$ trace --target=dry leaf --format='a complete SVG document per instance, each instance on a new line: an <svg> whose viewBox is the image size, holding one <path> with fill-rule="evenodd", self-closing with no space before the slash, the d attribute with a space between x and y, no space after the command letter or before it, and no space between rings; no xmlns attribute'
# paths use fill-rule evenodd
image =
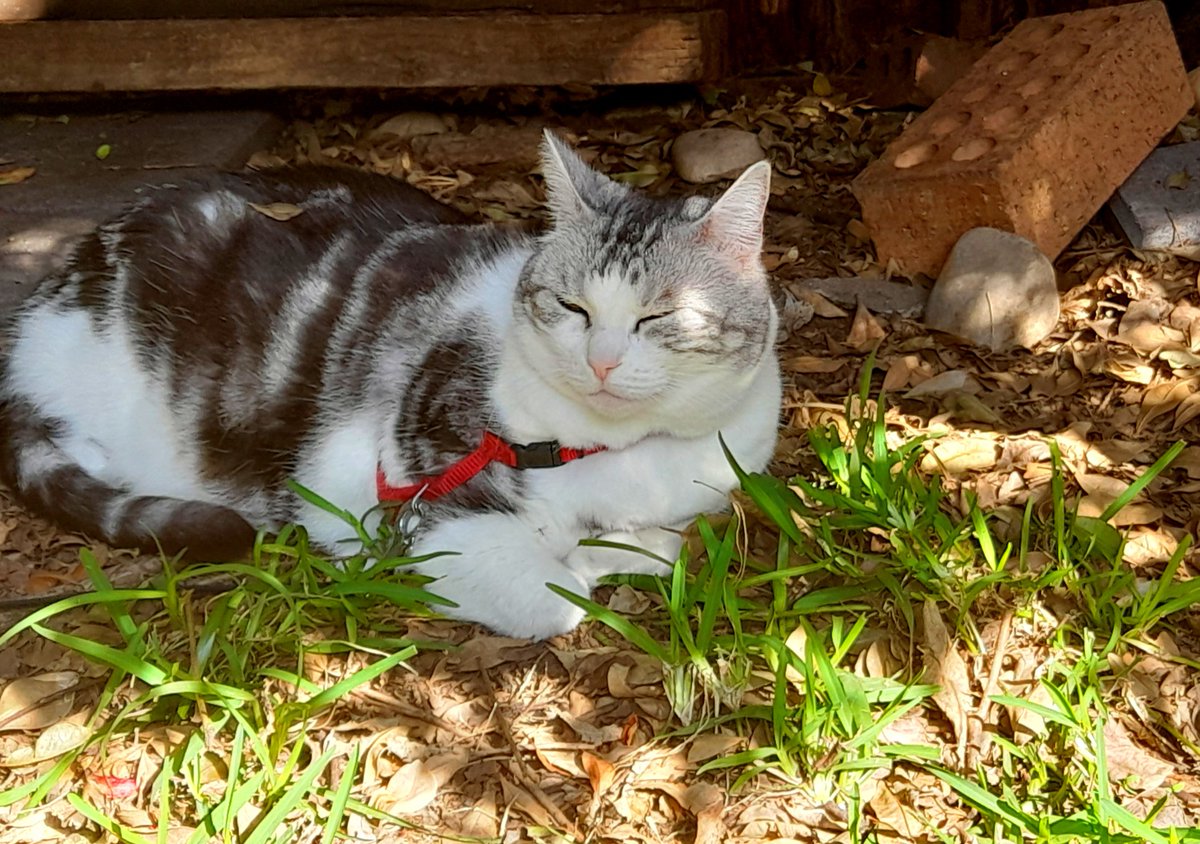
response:
<svg viewBox="0 0 1200 844"><path fill-rule="evenodd" d="M958 369L951 369L926 379L903 395L907 399L911 399L963 390L978 392L982 389L979 384L966 370Z"/></svg>
<svg viewBox="0 0 1200 844"><path fill-rule="evenodd" d="M1191 181L1191 177L1187 170L1182 170L1171 174L1164 180L1164 184L1168 189L1181 190L1185 190L1189 185Z"/></svg>
<svg viewBox="0 0 1200 844"><path fill-rule="evenodd" d="M259 204L251 202L247 204L255 210L264 215L278 221L288 221L304 213L304 209L292 203L276 202L265 204Z"/></svg>
<svg viewBox="0 0 1200 844"><path fill-rule="evenodd" d="M1166 531L1144 528L1134 528L1128 536L1123 552L1123 560L1131 566L1140 566L1167 562L1178 547L1178 541Z"/></svg>
<svg viewBox="0 0 1200 844"><path fill-rule="evenodd" d="M844 310L816 291L802 289L796 294L797 298L811 305L815 314L823 318L841 318L849 316L848 312Z"/></svg>
<svg viewBox="0 0 1200 844"><path fill-rule="evenodd" d="M32 167L12 167L8 168L0 168L0 185L10 185L24 182L36 173L36 168Z"/></svg>
<svg viewBox="0 0 1200 844"><path fill-rule="evenodd" d="M884 328L865 306L860 302L844 345L860 352L866 352L877 346L886 335Z"/></svg>
<svg viewBox="0 0 1200 844"><path fill-rule="evenodd" d="M681 805L696 817L697 825L695 844L720 844L725 841L727 831L722 819L725 803L724 791L713 784L704 782L697 782L687 788L682 796Z"/></svg>
<svg viewBox="0 0 1200 844"><path fill-rule="evenodd" d="M17 679L8 683L0 694L0 730L40 730L58 722L70 712L75 697L71 694L58 695L78 684L79 675L72 671L45 673L37 676ZM37 703L48 698L52 698L41 704ZM29 710L16 717L23 710Z"/></svg>
<svg viewBox="0 0 1200 844"><path fill-rule="evenodd" d="M943 471L952 475L993 468L996 464L1001 450L994 440L976 437L937 441L921 461L922 471L933 473Z"/></svg>
<svg viewBox="0 0 1200 844"><path fill-rule="evenodd" d="M788 358L783 364L784 371L804 373L828 373L836 371L844 367L846 363L845 359L833 357L822 357L803 355L799 355Z"/></svg>
<svg viewBox="0 0 1200 844"><path fill-rule="evenodd" d="M606 760L585 750L581 754L582 766L591 784L594 794L598 796L604 794L611 785L615 776L615 767Z"/></svg>
<svg viewBox="0 0 1200 844"><path fill-rule="evenodd" d="M698 764L717 757L725 755L746 741L743 737L719 733L708 733L698 735L692 742L688 749L686 760L692 764Z"/></svg>
<svg viewBox="0 0 1200 844"><path fill-rule="evenodd" d="M389 779L385 789L375 794L371 802L375 807L393 814L404 815L421 811L436 798L439 788L438 778L431 772L423 761L417 760L403 764Z"/></svg>
<svg viewBox="0 0 1200 844"><path fill-rule="evenodd" d="M964 746L967 737L968 713L973 707L970 691L970 682L967 665L957 651L941 616L940 610L935 600L930 598L925 601L923 611L925 647L928 659L927 681L941 687L933 696L934 701L950 721L960 748Z"/></svg>
<svg viewBox="0 0 1200 844"><path fill-rule="evenodd" d="M1115 715L1106 720L1103 730L1110 780L1118 784L1130 778L1129 786L1138 791L1156 789L1174 772L1174 767L1146 750L1135 742Z"/></svg>
<svg viewBox="0 0 1200 844"><path fill-rule="evenodd" d="M1142 401L1142 409L1139 415L1135 430L1139 433L1153 420L1161 415L1175 411L1182 402L1196 390L1195 378L1185 381L1169 382L1157 385L1147 390Z"/></svg>
<svg viewBox="0 0 1200 844"><path fill-rule="evenodd" d="M90 734L84 727L67 721L63 721L49 727L40 734L35 743L34 752L37 758L43 760L59 756L86 742Z"/></svg>

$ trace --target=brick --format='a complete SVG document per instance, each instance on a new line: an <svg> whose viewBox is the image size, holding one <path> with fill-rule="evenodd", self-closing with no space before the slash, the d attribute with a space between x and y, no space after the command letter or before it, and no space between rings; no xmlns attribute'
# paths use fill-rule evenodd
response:
<svg viewBox="0 0 1200 844"><path fill-rule="evenodd" d="M1118 190L1110 203L1110 208L1132 245L1138 249L1164 251L1200 261L1200 140L1158 149L1142 163Z"/></svg>
<svg viewBox="0 0 1200 844"><path fill-rule="evenodd" d="M972 228L986 226L1014 232L1031 240L1050 258L1056 257L1126 178L1188 111L1193 99L1165 7L1156 1L1025 20L980 60L855 180L853 188L882 262L894 259L907 271L936 275L958 238Z"/></svg>

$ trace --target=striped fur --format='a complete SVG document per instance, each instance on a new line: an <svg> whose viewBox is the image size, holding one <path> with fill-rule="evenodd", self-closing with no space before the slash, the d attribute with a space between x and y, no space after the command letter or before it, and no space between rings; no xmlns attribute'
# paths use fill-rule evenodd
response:
<svg viewBox="0 0 1200 844"><path fill-rule="evenodd" d="M461 221L456 213L403 184L338 169L209 176L155 190L84 241L63 272L47 279L13 318L0 386L0 475L28 506L68 527L114 543L220 560L246 552L258 528L300 521L319 545L339 550L350 529L289 491L290 478L377 526L373 484L377 465L395 485L436 473L472 449L486 427L515 442L555 439L574 447L606 446L611 450L556 469L522 473L495 466L428 510L414 550L457 552L422 565L440 593L459 604L454 614L514 635L547 636L573 627L580 614L542 587L547 581L585 592L605 572L645 569L643 558L575 547L579 537L614 533L672 553L679 539L658 529L720 506L734 479L717 446L718 429L751 469L765 465L774 443L780 388L772 349L776 320L758 254L768 171L761 165L717 201L653 202L601 177L550 137L543 157L554 226L540 238ZM303 211L285 222L255 209L281 201Z"/></svg>

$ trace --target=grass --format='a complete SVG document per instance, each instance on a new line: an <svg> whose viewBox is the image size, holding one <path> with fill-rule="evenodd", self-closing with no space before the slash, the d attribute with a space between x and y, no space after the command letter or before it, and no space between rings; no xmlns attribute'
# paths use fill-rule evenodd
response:
<svg viewBox="0 0 1200 844"><path fill-rule="evenodd" d="M871 398L869 367L842 421L809 431L816 471L789 480L737 470L745 501L732 518L696 520L696 536L665 577L631 576L613 579L652 595L656 608L635 618L622 615L587 597L561 593L624 640L662 663L664 689L676 723L668 740L717 731L742 737L740 748L706 762L699 772L730 790L786 788L812 805L840 805L850 841L885 841L872 799L881 780L900 772L926 776L954 793L967 818L956 834L935 816L920 818L923 839L1007 842L1171 842L1200 840L1198 830L1154 825L1168 794L1147 811L1130 809L1135 784L1112 780L1105 727L1118 696L1117 667L1158 649L1153 636L1200 600L1200 581L1179 577L1191 547L1186 537L1158 572L1133 571L1123 561L1125 537L1107 521L1165 471L1184 446L1173 446L1096 519L1078 515L1056 447L1048 496L1027 503L1013 527L919 468L928 451L926 438L901 439L889 427L885 398ZM90 555L83 558L95 591L37 611L0 637L0 645L29 630L107 667L107 681L81 742L43 765L40 775L0 796L0 804L35 805L57 792L74 760L136 730L169 723L185 727L165 756L153 787L158 828L152 833L123 826L78 792L67 798L95 827L122 841L165 840L169 820L183 818L194 828L189 841L284 841L299 818L329 843L349 833L349 818L381 819L356 788L362 762L358 744L308 741L308 727L342 697L413 656L417 644L380 634L398 614L421 611L430 598L404 569L403 536L361 537L375 549L336 566L309 551L303 532L289 527L272 541L261 540L249 564L178 568L168 563L160 580L144 590L114 589ZM1046 640L1034 694L1008 695L977 675L955 688L948 654L934 660L930 618L943 618L954 653L988 664L983 624L1001 617L1033 629L1050 599L1071 606ZM971 712L1004 711L985 738L956 736L945 727L947 691ZM56 616L80 608L105 613L113 642L91 641L54 628ZM324 688L305 674L305 659L312 654L341 654L362 665ZM870 670L864 663L887 642L900 643L907 657ZM902 739L913 720L939 729L940 744ZM232 580L228 587L202 599L191 586L204 577ZM211 776L213 736L226 748L224 777ZM1023 712L1035 726L1018 739L1015 723ZM1175 731L1180 753L1200 753ZM942 660L940 683L927 675Z"/></svg>
<svg viewBox="0 0 1200 844"><path fill-rule="evenodd" d="M1157 575L1135 574L1122 560L1124 536L1107 521L1164 471L1185 446L1178 442L1097 518L1080 517L1065 493L1065 473L1056 447L1048 508L1039 508L1031 497L1014 541L1002 542L992 531L992 520L971 500L965 510L951 503L940 478L919 472L926 438L897 441L887 427L884 399L869 399L869 368L842 424L813 429L808 439L821 468L812 477L785 479L737 470L744 491L775 540L773 561L734 551L737 519L720 534L700 520L703 561L693 576L685 553L668 577L649 585L661 598L662 610L640 626L585 598L572 597L596 619L664 663L666 689L686 733L732 728L749 740L750 748L706 764L704 771L729 770L734 791L762 773L802 789L815 801L835 800L847 807L847 828L853 841L869 826L859 795L879 769L905 765L931 772L976 810L971 832L981 841L1111 842L1200 840L1197 829L1152 829L1153 813L1141 819L1120 805L1121 786L1108 779L1103 726L1115 691L1108 658L1157 650L1150 637L1167 621L1200 602L1200 581L1176 577L1191 543L1186 537ZM1039 679L1051 706L1000 694L989 695L992 705L1036 710L1046 729L1021 745L997 733L994 763L973 772L948 748L888 743L887 727L917 708L930 706L935 687L922 683L922 664L915 657L889 677L864 676L850 664L866 631L890 630L914 647L921 639L920 608L931 601L972 651L983 650L975 610L981 603L1029 617L1047 597L1063 592L1078 609L1056 633L1054 657ZM1038 571L1029 563L1031 551L1047 553L1053 563ZM621 579L645 587L644 579Z"/></svg>
<svg viewBox="0 0 1200 844"><path fill-rule="evenodd" d="M107 668L109 673L92 716L76 742L41 764L40 773L21 786L0 794L0 806L19 802L32 809L57 792L70 769L84 753L101 752L124 736L165 724L179 725L149 792L156 796L157 830L151 836L110 819L82 793L67 795L72 806L111 836L127 842L164 841L170 821L184 819L193 829L186 842L218 840L264 844L293 837L283 820L297 812L323 829L322 841L333 841L352 813L380 814L350 797L359 762L357 746L333 742L315 748L306 735L314 719L329 712L339 699L403 663L417 652L415 643L373 632L387 629L398 613L421 612L433 599L405 569L410 558L359 554L334 564L310 551L304 531L289 526L273 539L259 538L249 563L179 567L171 560L149 589L115 589L90 553L81 554L93 591L54 603L30 615L0 636L1 647L28 630ZM55 618L74 609L103 613L114 634L112 644L55 630ZM306 676L306 660L316 654L344 654L366 664L324 688ZM222 773L215 770L212 747L227 747ZM330 774L336 761L341 780L335 787Z"/></svg>

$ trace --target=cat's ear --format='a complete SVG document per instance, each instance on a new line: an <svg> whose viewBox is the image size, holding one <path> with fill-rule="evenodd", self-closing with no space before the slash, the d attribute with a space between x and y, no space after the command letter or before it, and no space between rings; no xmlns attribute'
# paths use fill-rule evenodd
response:
<svg viewBox="0 0 1200 844"><path fill-rule="evenodd" d="M766 161L761 161L749 167L713 205L697 224L700 239L718 250L729 253L742 263L749 264L760 259L763 241L763 222L770 194L771 165Z"/></svg>
<svg viewBox="0 0 1200 844"><path fill-rule="evenodd" d="M607 179L584 163L574 151L548 129L543 131L542 154L542 171L546 184L547 202L555 222L560 223L575 219L590 213L605 189Z"/></svg>

